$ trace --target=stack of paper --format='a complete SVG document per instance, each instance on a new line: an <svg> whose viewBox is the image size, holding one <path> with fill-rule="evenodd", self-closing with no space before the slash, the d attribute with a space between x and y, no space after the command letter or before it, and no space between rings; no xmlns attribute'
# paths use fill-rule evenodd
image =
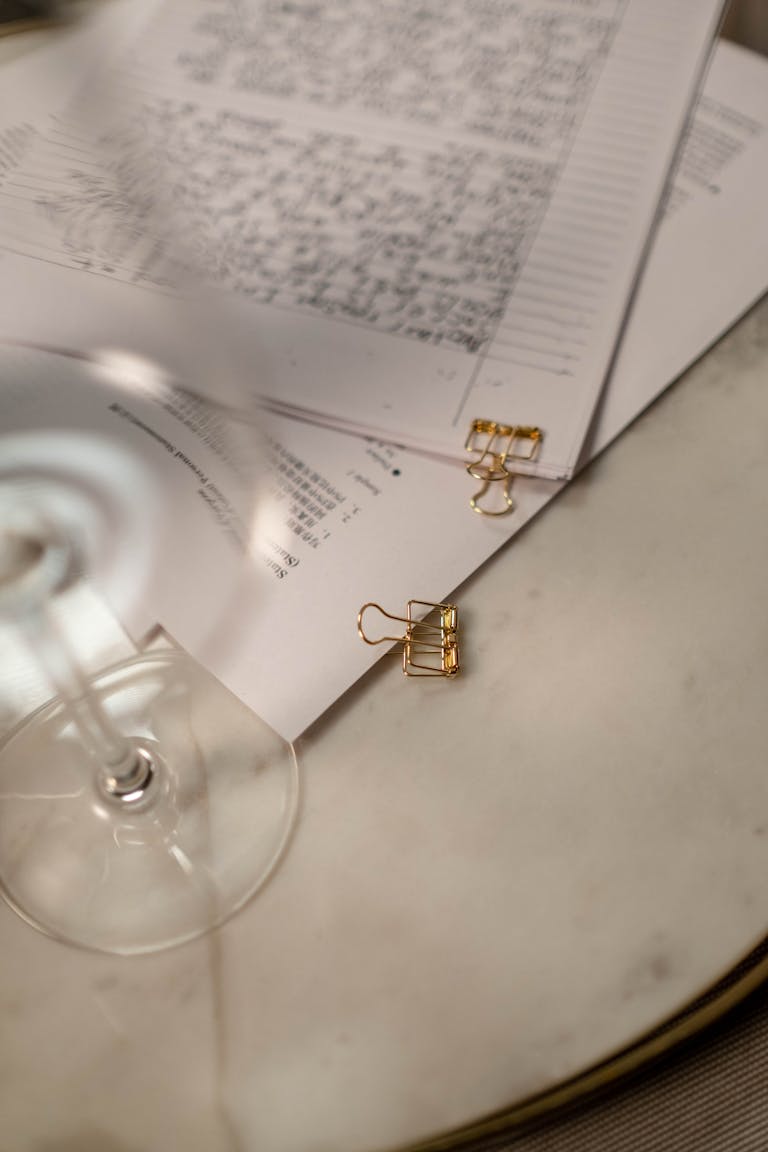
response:
<svg viewBox="0 0 768 1152"><path fill-rule="evenodd" d="M131 54L142 145L174 179L174 206L247 320L256 387L272 409L272 525L256 542L268 584L239 605L241 645L199 646L189 611L166 578L125 622L136 634L158 621L288 739L300 734L378 655L356 637L356 610L370 599L398 611L412 597L441 600L547 502L583 458L600 450L764 291L768 280L768 230L761 193L768 168L768 64L725 43L715 53L649 259L647 253L662 192L707 55L721 4L601 1L584 9L554 0L482 6L467 3L289 6L195 2L160 4ZM9 304L0 320L3 339L89 350L109 332L124 347L126 327L141 335L142 351L164 359L170 351L156 287L160 274L156 228L143 228L134 203L111 198L76 111L27 125L0 124L1 280ZM541 426L546 437L532 476L515 482L515 512L493 520L475 516L467 504L476 486L457 461L470 419L477 416ZM212 557L229 545L189 459L217 467L188 425L166 412L155 412L151 437L137 397L113 420L181 503L195 507L196 549Z"/></svg>

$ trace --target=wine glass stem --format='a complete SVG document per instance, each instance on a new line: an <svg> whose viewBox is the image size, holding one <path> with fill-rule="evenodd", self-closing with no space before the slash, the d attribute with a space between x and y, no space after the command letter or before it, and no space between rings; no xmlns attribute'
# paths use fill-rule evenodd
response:
<svg viewBox="0 0 768 1152"><path fill-rule="evenodd" d="M122 796L133 793L144 785L148 764L146 755L142 756L135 742L120 731L103 705L99 696L94 690L48 604L44 604L29 612L22 624L27 642L40 671L66 705L85 748L98 764L102 790L111 795Z"/></svg>

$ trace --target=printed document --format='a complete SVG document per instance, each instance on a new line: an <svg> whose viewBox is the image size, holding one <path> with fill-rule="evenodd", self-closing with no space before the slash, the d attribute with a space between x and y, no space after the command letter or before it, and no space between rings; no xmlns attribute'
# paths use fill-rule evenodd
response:
<svg viewBox="0 0 768 1152"><path fill-rule="evenodd" d="M135 119L116 128L109 115L125 109L124 90L110 111L108 87L85 87L80 102L35 143L19 170L2 181L2 227L8 246L27 259L12 272L16 289L1 322L3 334L40 340L40 321L59 314L63 342L73 342L71 309L56 307L61 300L79 301L83 347L107 317L132 316L132 327L152 329L155 296L168 276L163 249L174 226L194 246L196 258L236 300L252 342L253 386L276 410L458 458L473 417L540 426L545 435L533 472L558 479L572 474L613 358L666 180L717 26L722 0L531 0L485 5L466 0L330 0L322 4L272 4L262 0L164 0L127 54Z"/></svg>
<svg viewBox="0 0 768 1152"><path fill-rule="evenodd" d="M253 587L240 586L241 612L233 614L227 601L238 580L233 530L235 517L227 512L227 468L211 456L185 414L153 410L127 395L119 410L91 414L101 429L110 428L164 480L164 503L152 511L168 564L159 580L127 608L121 620L137 638L158 623L288 739L297 737L376 660L381 651L362 644L356 633L356 612L365 601L376 600L397 613L410 597L441 601L552 498L559 487L543 479L528 478L515 481L516 510L494 522L474 515L467 504L475 486L460 464L441 462L379 442L280 418L269 429L272 466L268 485L272 514L255 542L259 562ZM757 299L768 287L768 223L763 206L768 173L768 62L724 42L718 46L703 94L689 128L683 156L589 449L593 454L602 448ZM189 567L199 564L201 600L185 605L177 593ZM0 275L17 256L6 254L0 262ZM215 602L216 581L224 603Z"/></svg>

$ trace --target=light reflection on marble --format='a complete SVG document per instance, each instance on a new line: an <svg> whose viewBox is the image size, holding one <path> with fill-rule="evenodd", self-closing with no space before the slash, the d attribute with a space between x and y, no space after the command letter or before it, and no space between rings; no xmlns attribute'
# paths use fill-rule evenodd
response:
<svg viewBox="0 0 768 1152"><path fill-rule="evenodd" d="M569 1076L627 1044L713 983L760 939L768 926L768 781L765 770L768 647L766 493L768 489L768 302L764 302L530 526L455 595L462 611L464 672L456 682L404 682L396 663L382 663L302 740L304 795L299 829L283 866L252 906L215 936L169 953L126 961L80 953L40 937L0 906L0 1148L23 1152L141 1152L174 1146L209 1152L362 1152L396 1147L468 1122Z"/></svg>

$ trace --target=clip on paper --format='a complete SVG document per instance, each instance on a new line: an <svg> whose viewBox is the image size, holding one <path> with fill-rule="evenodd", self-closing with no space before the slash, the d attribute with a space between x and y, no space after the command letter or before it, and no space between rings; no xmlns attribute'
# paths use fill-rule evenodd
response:
<svg viewBox="0 0 768 1152"><path fill-rule="evenodd" d="M472 422L465 444L465 450L477 456L467 466L467 472L476 479L482 481L482 486L470 500L470 507L480 515L495 516L507 514L515 507L511 494L511 485L515 474L514 465L517 461L529 462L535 459L544 435L541 429L531 426L514 426L477 418ZM504 504L497 510L480 506L479 501L485 496L492 484L501 483L500 495Z"/></svg>
<svg viewBox="0 0 768 1152"><path fill-rule="evenodd" d="M392 615L373 602L366 603L359 611L357 621L359 635L367 644L374 645L387 641L401 644L403 653L403 673L408 676L453 676L459 672L458 625L458 611L456 605L408 600L405 618ZM385 635L373 640L363 630L363 616L368 609L375 609L386 618L406 625L404 635L395 636ZM414 613L420 609L428 609L424 619L413 619Z"/></svg>

